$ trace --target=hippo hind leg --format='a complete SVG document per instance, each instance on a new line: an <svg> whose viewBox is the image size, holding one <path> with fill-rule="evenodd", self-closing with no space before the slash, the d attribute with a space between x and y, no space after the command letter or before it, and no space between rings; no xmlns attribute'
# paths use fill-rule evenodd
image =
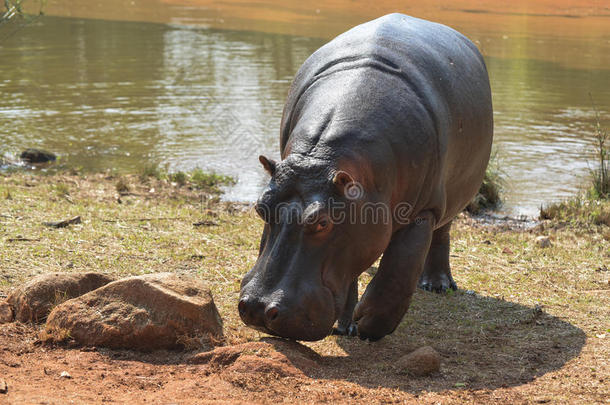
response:
<svg viewBox="0 0 610 405"><path fill-rule="evenodd" d="M452 277L451 273L449 260L450 242L450 233L451 222L434 231L429 251L427 255L424 271L421 276L419 282L419 287L425 290L440 293L447 291L448 289L457 290L457 286Z"/></svg>

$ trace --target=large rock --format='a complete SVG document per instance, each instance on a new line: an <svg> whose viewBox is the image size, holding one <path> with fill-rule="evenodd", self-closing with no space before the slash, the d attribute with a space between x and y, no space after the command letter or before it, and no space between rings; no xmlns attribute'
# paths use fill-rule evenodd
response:
<svg viewBox="0 0 610 405"><path fill-rule="evenodd" d="M145 351L170 348L206 346L222 339L223 334L222 323L210 291L201 281L171 273L160 273L132 277L115 281L80 297L65 302L54 309L49 316L43 336L43 340L60 341L70 338L80 345L141 350Z"/></svg>
<svg viewBox="0 0 610 405"><path fill-rule="evenodd" d="M397 364L398 372L402 374L407 374L415 376L425 376L439 371L441 359L439 353L430 346L424 346L398 359Z"/></svg>
<svg viewBox="0 0 610 405"><path fill-rule="evenodd" d="M51 311L55 306L69 299L74 298L105 285L114 280L109 275L90 273L48 273L34 278L8 295L7 301L14 311L15 319L22 322L44 322Z"/></svg>

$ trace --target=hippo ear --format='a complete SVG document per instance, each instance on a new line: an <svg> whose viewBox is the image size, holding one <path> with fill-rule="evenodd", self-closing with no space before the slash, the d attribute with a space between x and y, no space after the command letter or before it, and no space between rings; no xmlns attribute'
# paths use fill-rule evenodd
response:
<svg viewBox="0 0 610 405"><path fill-rule="evenodd" d="M353 177L348 173L339 169L335 174L333 178L333 182L338 191L341 195L345 195L347 188L351 185L355 184Z"/></svg>
<svg viewBox="0 0 610 405"><path fill-rule="evenodd" d="M276 168L276 162L273 160L266 157L262 155L259 155L259 160L263 166L266 171L272 176L275 174Z"/></svg>

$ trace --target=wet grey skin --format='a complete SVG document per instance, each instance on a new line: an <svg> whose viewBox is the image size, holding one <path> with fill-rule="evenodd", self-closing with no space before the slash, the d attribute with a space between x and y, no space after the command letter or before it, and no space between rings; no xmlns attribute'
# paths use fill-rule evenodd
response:
<svg viewBox="0 0 610 405"><path fill-rule="evenodd" d="M449 268L449 232L452 220L468 203L479 188L490 156L493 134L492 101L487 71L482 57L473 42L449 27L400 14L391 14L348 30L312 54L299 70L291 86L282 117L280 138L281 162L261 156L260 161L271 177L255 208L265 222L258 260L242 281L238 307L241 318L249 326L274 335L297 340L319 340L331 333L357 335L363 339L377 340L394 331L406 312L416 287L439 292L457 288ZM357 277L382 256L379 268L358 302Z"/></svg>

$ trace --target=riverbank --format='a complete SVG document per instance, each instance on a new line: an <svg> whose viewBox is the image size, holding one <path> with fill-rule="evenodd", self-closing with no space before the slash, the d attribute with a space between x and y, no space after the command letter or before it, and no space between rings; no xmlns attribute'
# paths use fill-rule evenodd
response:
<svg viewBox="0 0 610 405"><path fill-rule="evenodd" d="M610 317L610 229L604 225L597 226L545 221L527 228L497 223L490 225L462 214L452 232L452 267L460 291L443 295L417 291L411 309L395 333L377 343L366 343L354 338L334 337L303 345L303 350L315 353L315 367L302 368L303 375L282 376L259 370L244 371L237 375L218 374L205 367L185 364L185 352L155 352L146 354L98 349L93 351L41 345L37 338L38 327L16 324L0 325L0 380L6 381L9 392L0 395L10 403L28 403L40 398L54 404L69 400L84 402L158 402L199 403L207 401L230 402L340 402L373 403L384 401L519 403L573 402L602 403L609 397ZM208 282L224 323L227 345L257 341L265 335L243 326L235 309L242 275L255 263L262 223L246 205L221 202L218 190L162 176L62 173L47 175L26 172L0 173L0 296L38 273L94 271L120 276L166 271L190 275ZM412 378L395 372L395 358L425 344L434 347L442 356L441 372L428 377ZM78 216L82 223L56 229L42 224ZM360 292L371 279L367 272L360 277ZM536 238L547 236L551 245L543 248ZM59 377L66 370L72 378Z"/></svg>

